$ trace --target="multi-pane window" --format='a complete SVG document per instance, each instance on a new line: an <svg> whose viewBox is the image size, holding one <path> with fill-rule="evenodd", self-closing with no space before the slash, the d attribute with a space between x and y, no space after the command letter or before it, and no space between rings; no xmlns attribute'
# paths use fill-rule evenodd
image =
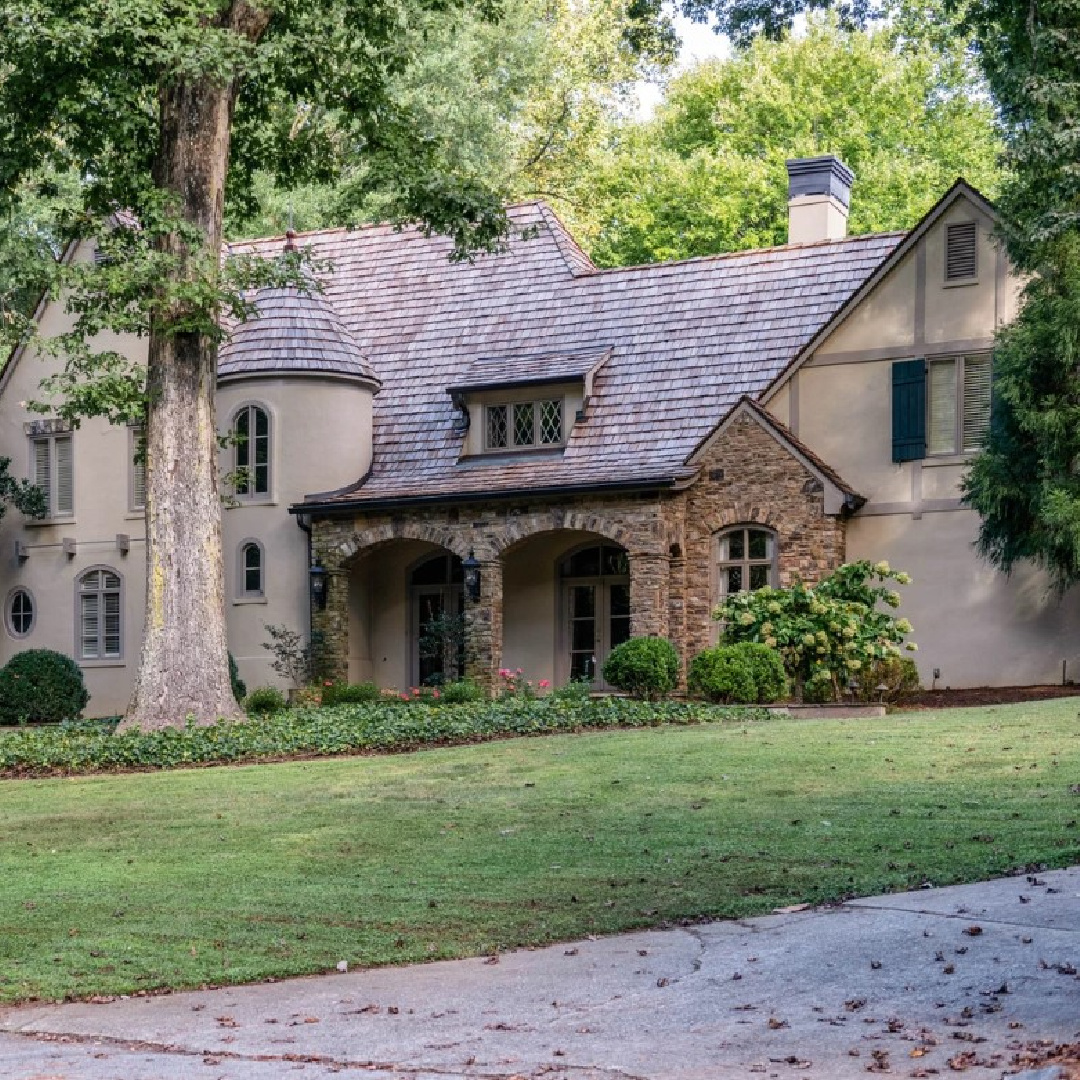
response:
<svg viewBox="0 0 1080 1080"><path fill-rule="evenodd" d="M549 399L538 401L488 405L485 410L485 446L486 450L515 449L562 445L563 441L563 399Z"/></svg>
<svg viewBox="0 0 1080 1080"><path fill-rule="evenodd" d="M989 428L991 408L992 370L991 354L985 353L929 360L927 373L927 454L934 455L975 452L980 448Z"/></svg>
<svg viewBox="0 0 1080 1080"><path fill-rule="evenodd" d="M242 407L235 416L233 426L233 435L235 443L235 493L238 498L253 500L270 498L270 470L271 448L270 418L268 412L260 406L252 404Z"/></svg>
<svg viewBox="0 0 1080 1080"><path fill-rule="evenodd" d="M247 541L241 544L239 566L240 587L239 591L240 597L261 597L264 592L264 555L262 547L257 541Z"/></svg>
<svg viewBox="0 0 1080 1080"><path fill-rule="evenodd" d="M79 578L77 587L79 655L82 660L120 659L122 652L122 625L121 580L118 574L106 567L88 570Z"/></svg>
<svg viewBox="0 0 1080 1080"><path fill-rule="evenodd" d="M731 594L776 585L776 541L773 532L755 528L740 527L723 532L717 539L717 562L720 600Z"/></svg>
<svg viewBox="0 0 1080 1080"><path fill-rule="evenodd" d="M27 636L33 628L35 616L34 602L32 596L26 589L17 588L9 595L6 614L7 627L12 636L21 638Z"/></svg>
<svg viewBox="0 0 1080 1080"><path fill-rule="evenodd" d="M58 433L31 437L31 471L33 483L44 492L48 517L68 516L74 513L73 456L73 442L71 433Z"/></svg>

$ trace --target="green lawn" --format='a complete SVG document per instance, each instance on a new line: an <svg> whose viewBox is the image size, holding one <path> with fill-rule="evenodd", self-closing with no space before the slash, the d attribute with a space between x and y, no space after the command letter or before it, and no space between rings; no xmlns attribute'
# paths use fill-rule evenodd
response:
<svg viewBox="0 0 1080 1080"><path fill-rule="evenodd" d="M992 876L1022 865L1080 863L1080 797L1068 789L1080 781L1080 701L1061 701L846 721L782 720L524 739L401 755L69 779L0 781L0 1001L127 992L325 971L346 959L351 967L463 955L703 916L743 916L783 905Z"/></svg>

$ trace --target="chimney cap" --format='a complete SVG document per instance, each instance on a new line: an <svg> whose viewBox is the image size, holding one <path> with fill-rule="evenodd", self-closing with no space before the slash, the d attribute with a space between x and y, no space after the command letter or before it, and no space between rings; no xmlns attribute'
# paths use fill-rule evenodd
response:
<svg viewBox="0 0 1080 1080"><path fill-rule="evenodd" d="M788 200L802 196L817 195L828 195L834 197L846 210L849 206L851 186L855 178L853 171L838 158L833 155L825 155L817 157L786 160L789 183Z"/></svg>

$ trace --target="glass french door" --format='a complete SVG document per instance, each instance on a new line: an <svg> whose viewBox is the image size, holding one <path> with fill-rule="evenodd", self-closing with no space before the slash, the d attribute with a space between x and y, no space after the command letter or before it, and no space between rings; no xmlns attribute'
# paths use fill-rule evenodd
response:
<svg viewBox="0 0 1080 1080"><path fill-rule="evenodd" d="M620 549L606 545L577 553L564 563L564 607L567 619L567 640L569 655L569 676L571 680L588 681L597 690L611 689L602 679L602 666L612 649L630 638L630 587L625 553ZM572 576L574 570L600 570L599 574L588 578Z"/></svg>
<svg viewBox="0 0 1080 1080"><path fill-rule="evenodd" d="M460 558L449 554L439 554L425 560L414 568L409 579L411 646L410 678L413 686L435 686L460 678L464 672L463 614L464 610L463 572Z"/></svg>

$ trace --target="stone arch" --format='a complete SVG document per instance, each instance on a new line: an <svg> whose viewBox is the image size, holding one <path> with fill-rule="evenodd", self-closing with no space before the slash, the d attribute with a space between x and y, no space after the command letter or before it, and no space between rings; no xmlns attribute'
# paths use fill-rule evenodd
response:
<svg viewBox="0 0 1080 1080"><path fill-rule="evenodd" d="M700 520L702 533L712 535L737 525L759 525L770 529L779 534L781 530L781 523L776 515L764 509L736 503L719 511L706 515Z"/></svg>
<svg viewBox="0 0 1080 1080"><path fill-rule="evenodd" d="M563 532L581 532L618 544L631 555L654 554L663 551L663 544L660 538L651 535L644 544L640 534L599 512L574 509L509 517L499 535L491 537L495 555L503 556L527 541L540 536Z"/></svg>
<svg viewBox="0 0 1080 1080"><path fill-rule="evenodd" d="M405 521L391 521L358 530L340 544L338 550L341 564L345 566L375 546L396 540L412 540L431 543L445 549L462 558L466 557L471 549L468 540L450 528L421 522Z"/></svg>

